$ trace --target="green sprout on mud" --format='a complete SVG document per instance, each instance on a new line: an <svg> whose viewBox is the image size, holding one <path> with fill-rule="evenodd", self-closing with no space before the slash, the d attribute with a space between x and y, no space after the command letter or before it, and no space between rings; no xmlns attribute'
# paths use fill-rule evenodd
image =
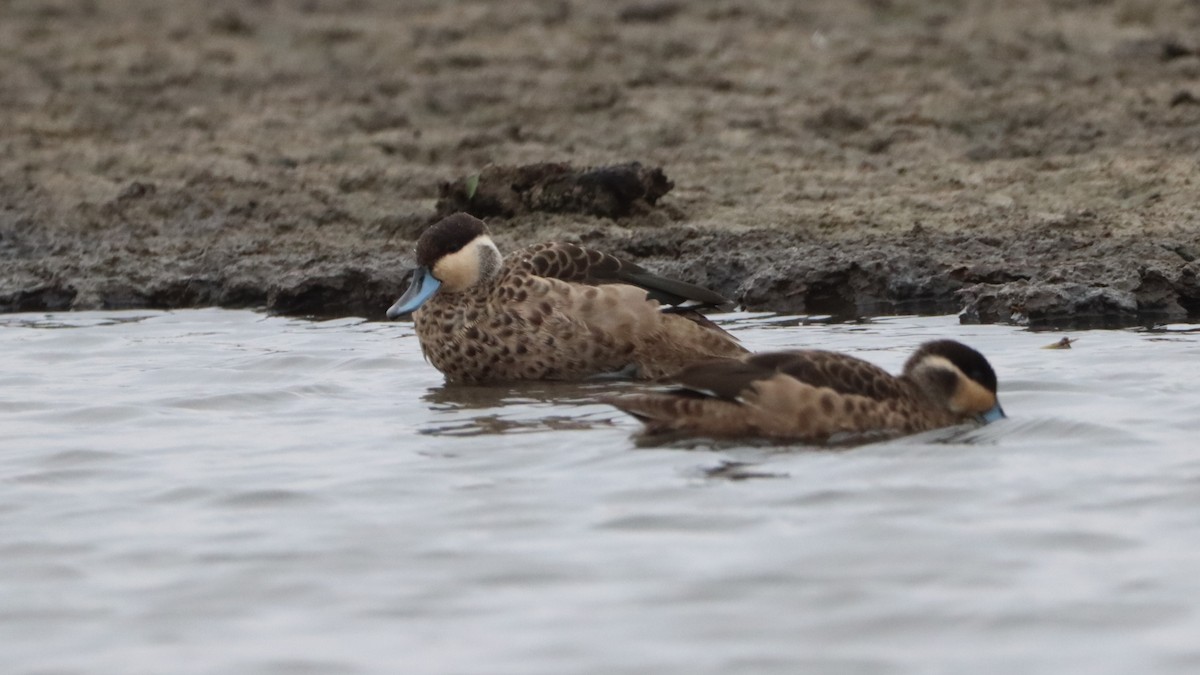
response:
<svg viewBox="0 0 1200 675"><path fill-rule="evenodd" d="M468 201L472 200L478 188L480 178L480 174L475 174L466 178L466 192Z"/></svg>

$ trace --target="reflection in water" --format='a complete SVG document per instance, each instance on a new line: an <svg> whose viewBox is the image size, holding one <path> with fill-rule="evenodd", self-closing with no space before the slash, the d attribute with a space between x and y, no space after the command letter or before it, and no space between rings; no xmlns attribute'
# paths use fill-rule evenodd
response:
<svg viewBox="0 0 1200 675"><path fill-rule="evenodd" d="M537 382L482 385L445 384L429 388L420 400L430 404L430 409L436 411L489 408L508 405L528 405L549 404L573 406L595 403L598 397L628 391L631 387L646 386L635 381L575 382Z"/></svg>
<svg viewBox="0 0 1200 675"><path fill-rule="evenodd" d="M122 312L93 312L84 317L70 314L46 314L40 315L20 314L0 315L0 328L12 327L46 329L70 329L104 327L138 323L156 317L158 313Z"/></svg>
<svg viewBox="0 0 1200 675"><path fill-rule="evenodd" d="M422 428L418 433L434 436L474 436L538 431L565 431L590 429L600 425L612 426L612 419L589 419L556 415L523 419L511 419L496 415L482 415L460 422Z"/></svg>
<svg viewBox="0 0 1200 675"><path fill-rule="evenodd" d="M758 464L749 462L730 460L724 460L715 466L704 468L703 473L706 478L713 479L720 479L732 481L742 481L755 479L786 478L790 477L788 473L763 471L757 469Z"/></svg>
<svg viewBox="0 0 1200 675"><path fill-rule="evenodd" d="M618 411L599 403L599 397L619 393L644 384L629 381L577 382L540 382L487 385L446 384L428 389L421 399L434 414L431 425L422 427L419 433L436 436L470 436L551 430L562 431L590 429L599 426L612 426ZM478 415L464 414L475 410L488 410L488 414Z"/></svg>

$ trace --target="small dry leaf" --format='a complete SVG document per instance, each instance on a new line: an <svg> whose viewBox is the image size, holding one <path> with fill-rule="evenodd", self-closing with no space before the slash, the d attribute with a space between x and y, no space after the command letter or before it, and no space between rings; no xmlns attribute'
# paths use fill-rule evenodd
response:
<svg viewBox="0 0 1200 675"><path fill-rule="evenodd" d="M1063 337L1062 339L1054 343L1044 346L1043 349L1070 349L1073 342L1078 340L1066 337Z"/></svg>

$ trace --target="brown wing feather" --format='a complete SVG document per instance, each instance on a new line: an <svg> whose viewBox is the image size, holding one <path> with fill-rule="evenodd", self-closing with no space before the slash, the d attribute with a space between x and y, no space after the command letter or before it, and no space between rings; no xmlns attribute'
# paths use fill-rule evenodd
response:
<svg viewBox="0 0 1200 675"><path fill-rule="evenodd" d="M680 385L687 392L695 392L711 397L736 403L755 381L769 378L777 373L774 369L737 359L715 359L697 363L686 368L669 378L669 382ZM678 395L685 392L671 392Z"/></svg>
<svg viewBox="0 0 1200 675"><path fill-rule="evenodd" d="M733 303L723 296L706 288L656 275L640 266L608 254L568 243L550 242L532 246L518 253L517 268L538 276L554 278L564 281L594 285L613 283L629 284L645 289L649 297L665 305L673 306L692 301L708 307L721 308L731 307Z"/></svg>
<svg viewBox="0 0 1200 675"><path fill-rule="evenodd" d="M817 350L800 350L785 352L770 352L752 355L746 358L746 362L761 368L784 373L800 381L814 386L829 388L843 394L855 394L878 400L896 398L905 394L902 384L884 369L858 358L834 352Z"/></svg>
<svg viewBox="0 0 1200 675"><path fill-rule="evenodd" d="M802 350L796 351L768 352L750 355L740 360L725 359L705 361L692 365L671 377L670 381L690 390L728 401L738 401L754 382L782 373L812 386L829 388L842 394L854 394L878 400L896 398L904 394L901 383L882 368L856 358L828 351Z"/></svg>
<svg viewBox="0 0 1200 675"><path fill-rule="evenodd" d="M706 428L726 430L735 434L753 433L753 429L747 422L740 405L726 401L689 395L656 393L602 397L601 401L617 408L641 421L647 434L659 434L676 431L704 432Z"/></svg>

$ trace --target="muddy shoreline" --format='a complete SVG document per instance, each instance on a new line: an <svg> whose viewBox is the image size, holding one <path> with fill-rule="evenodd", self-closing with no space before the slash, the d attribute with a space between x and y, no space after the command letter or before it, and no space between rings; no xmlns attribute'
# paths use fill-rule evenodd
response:
<svg viewBox="0 0 1200 675"><path fill-rule="evenodd" d="M1185 1L961 2L676 3L662 0L599 6L582 2L443 3L403 2L214 3L171 10L149 0L0 3L0 217L0 311L199 306L254 307L285 314L379 318L405 285L413 239L443 211L464 208L486 216L503 248L562 238L627 256L663 273L713 287L750 309L847 317L910 312L961 312L962 320L1052 326L1125 326L1200 317L1200 41L1200 6Z"/></svg>

